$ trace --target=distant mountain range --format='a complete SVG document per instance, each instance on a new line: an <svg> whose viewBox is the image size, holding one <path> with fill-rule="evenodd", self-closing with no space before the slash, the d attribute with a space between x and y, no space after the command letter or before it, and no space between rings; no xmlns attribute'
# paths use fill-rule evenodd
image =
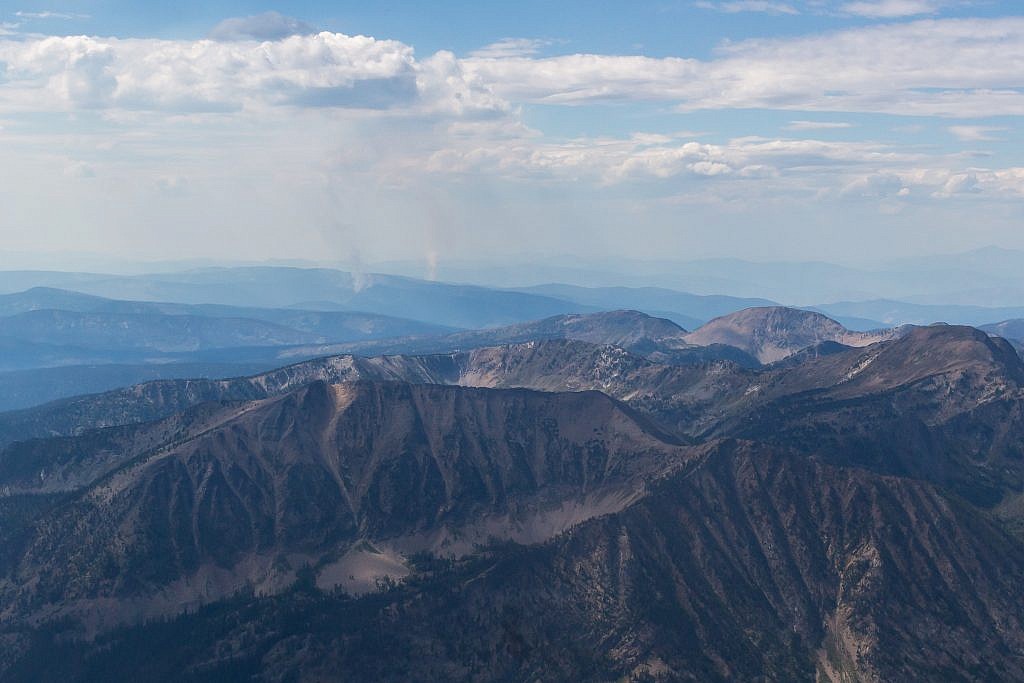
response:
<svg viewBox="0 0 1024 683"><path fill-rule="evenodd" d="M17 333L19 324L28 325L48 314L58 312L83 314L74 319L87 321L95 319L97 327L103 327L105 320L121 327L131 327L131 323L149 322L158 320L185 321L211 320L206 325L222 325L227 327L248 325L271 336L290 329L292 337L301 337L302 341L285 343L309 343L328 340L344 341L451 332L453 328L431 323L356 311L319 311L232 306L219 304L190 304L112 299L45 287L37 287L22 292L0 295L0 316L5 334L12 336ZM239 346L252 345L241 329L235 342L222 345ZM152 346L159 335L140 330L138 336Z"/></svg>
<svg viewBox="0 0 1024 683"><path fill-rule="evenodd" d="M206 269L181 273L131 276L79 275L76 279L64 273L0 273L0 291L18 292L18 285L31 282L32 286L61 287L73 281L75 291L113 299L192 304L214 304L250 308L325 308L329 311L359 312L420 321L448 327L473 328L504 324L569 312L584 312L591 309L548 297L468 285L455 285L387 275L354 276L347 272L324 269L250 267L225 269Z"/></svg>
<svg viewBox="0 0 1024 683"><path fill-rule="evenodd" d="M369 264L320 264L312 262L275 262L262 267L227 262L219 268L202 261L119 264L95 259L79 259L79 268L121 268L117 272L148 273L144 275L117 275L89 272L8 271L0 276L0 292L14 292L41 285L96 293L115 298L150 299L196 302L191 296L223 276L216 272L274 267L302 271L339 269L354 273L360 283L388 275L420 280L428 271L439 281L502 289L530 288L555 282L586 288L658 288L703 295L718 295L765 300L803 307L842 301L897 300L915 304L1014 307L1024 301L1024 251L990 247L965 252L883 260L856 265L811 261L753 261L729 258L639 260L624 258L589 259L570 255L539 255L486 260L445 260L429 265L424 261L398 261ZM311 295L304 285L305 292L290 303L337 302L334 297ZM651 309L624 301L606 304L602 308L636 308L656 315L672 309ZM236 299L224 303L281 307L288 303L257 303L255 297L245 300ZM145 293L147 288L166 289L166 297ZM252 297L253 287L234 289L233 296L247 291ZM6 263L26 262L11 254ZM293 281L280 292L287 294L297 282ZM38 258L33 263L50 263L53 258ZM328 290L338 283L327 278ZM531 317L554 314L550 311Z"/></svg>
<svg viewBox="0 0 1024 683"><path fill-rule="evenodd" d="M562 314L631 309L672 320L691 330L711 319L746 308L791 304L825 313L849 328L862 331L904 324L946 323L980 325L1024 316L1024 306L997 305L1001 301L1021 302L1022 297L980 297L981 305L967 305L953 301L922 301L912 291L879 283L870 271L855 271L858 280L878 284L869 291L813 294L813 284L836 268L827 264L809 264L793 269L790 264L743 264L750 274L753 291L769 291L753 287L760 277L770 279L783 272L802 288L785 296L756 297L692 294L685 291L706 292L714 277L693 288L639 287L585 287L569 284L549 284L509 289L426 281L408 277L334 270L272 267L210 268L186 272L128 276L34 272L0 272L0 290L14 293L30 287L63 288L120 301L117 305L41 290L28 297L20 293L10 302L0 302L0 311L52 309L95 313L154 313L257 319L329 337L356 325L326 314L333 313L361 313L454 328L473 329L506 325ZM908 272L924 274L956 290L948 268L934 270L909 268ZM280 309L302 309L307 314L290 316ZM124 299L149 303L132 307ZM323 318L311 318L310 311L324 314ZM892 296L900 292L914 301ZM18 303L18 296L34 301ZM710 262L695 270L713 267Z"/></svg>
<svg viewBox="0 0 1024 683"><path fill-rule="evenodd" d="M879 321L878 326L893 326L906 324L925 325L940 322L976 326L994 323L1013 318L1024 318L1024 306L996 307L945 305L926 305L887 300L874 300L859 302L843 302L816 306L812 308L837 319L854 319L858 318Z"/></svg>
<svg viewBox="0 0 1024 683"><path fill-rule="evenodd" d="M980 329L990 334L1005 338L1020 350L1024 350L1024 319L1015 319L1003 321L999 323L979 326Z"/></svg>
<svg viewBox="0 0 1024 683"><path fill-rule="evenodd" d="M240 375L281 364L276 356L281 348L337 342L449 334L453 328L435 324L358 312L331 312L114 300L65 290L37 288L0 297L0 410L19 408L70 395L100 391L127 384L164 377L218 377Z"/></svg>
<svg viewBox="0 0 1024 683"><path fill-rule="evenodd" d="M688 329L694 329L711 319L746 308L777 305L773 302L763 299L743 298L715 295L695 295L664 288L646 287L635 288L621 287L583 287L560 284L549 284L522 289L522 291L544 295L605 309L626 309L641 310L651 315L659 315L670 319Z"/></svg>
<svg viewBox="0 0 1024 683"><path fill-rule="evenodd" d="M845 314L832 321L819 313L771 306L745 307L763 301L687 294L658 289L586 288L555 285L537 288L546 302L559 301L557 308L593 310L603 302L649 304L648 310L672 308L666 315L693 321L698 327L691 333L671 320L634 311L565 314L489 328L460 331L434 323L354 311L314 311L302 309L122 300L45 287L0 296L0 391L0 409L16 409L71 395L108 389L130 382L158 378L223 377L320 356L352 353L361 355L441 353L541 339L574 339L618 346L656 361L683 364L725 359L746 367L774 362L821 342L855 345L881 340L892 334L858 315L867 314L898 320L903 306L921 321L951 310L889 302L821 306ZM961 317L1002 320L1017 309L955 308ZM298 276L285 268L284 281L297 280L303 287L324 279L344 279L347 274L330 271ZM473 296L482 301L493 292L497 311L506 293L475 287ZM225 277L245 283L263 273L230 271ZM51 368L43 382L34 382L23 370ZM433 284L402 280L415 291L427 292ZM774 311L787 320L759 319L759 312ZM434 304L460 308L461 302L440 298ZM705 326L705 316L725 312ZM852 329L839 323L853 320ZM400 300L405 294L388 290Z"/></svg>
<svg viewBox="0 0 1024 683"><path fill-rule="evenodd" d="M804 307L827 302L887 299L934 305L1018 306L1024 299L1024 251L988 247L962 253L886 260L857 266L811 261L747 261L730 257L689 260L584 259L576 257L536 257L528 261L476 262L441 262L435 269L439 279L501 287L529 287L555 282L585 287L654 287L702 294L766 299ZM422 262L397 262L374 265L383 272L418 275L427 271ZM647 308L621 302L617 307Z"/></svg>

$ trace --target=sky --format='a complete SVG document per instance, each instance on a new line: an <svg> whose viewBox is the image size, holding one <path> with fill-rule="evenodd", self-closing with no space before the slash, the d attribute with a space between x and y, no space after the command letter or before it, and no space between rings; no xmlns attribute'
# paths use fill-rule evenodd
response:
<svg viewBox="0 0 1024 683"><path fill-rule="evenodd" d="M861 262L984 247L1024 248L1024 14L1019 3L994 0L704 0L636 2L288 2L0 2L0 259L15 268L20 254L83 252L130 259L298 259L370 263L388 260L526 259L556 253L587 259L685 260L708 257Z"/></svg>

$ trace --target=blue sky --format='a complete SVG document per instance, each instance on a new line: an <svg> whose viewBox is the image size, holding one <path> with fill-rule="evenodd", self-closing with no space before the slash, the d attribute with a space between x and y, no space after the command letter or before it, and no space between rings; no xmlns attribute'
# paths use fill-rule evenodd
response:
<svg viewBox="0 0 1024 683"><path fill-rule="evenodd" d="M1024 20L1016 3L976 0L668 0L648 3L572 2L469 3L25 2L0 7L0 238L9 251L81 250L135 258L306 258L332 260L433 259L571 253L583 256L797 258L857 261L996 245L1024 249L1024 161L1020 121L1024 108Z"/></svg>
<svg viewBox="0 0 1024 683"><path fill-rule="evenodd" d="M180 39L203 38L214 24L228 17L255 15L271 11L298 18L324 30L392 38L405 42L426 53L447 49L461 54L508 37L548 38L556 42L548 52L642 53L653 56L707 56L723 41L769 36L799 35L873 23L879 18L841 10L854 2L809 3L798 0L763 3L767 11L741 11L742 3L673 0L636 2L522 0L514 3L442 0L435 2L205 2L198 0L184 0L172 3L126 2L20 2L4 16L7 21L23 21L27 28L47 32ZM906 15L882 18L904 20L925 17L997 17L1017 13L1013 2L907 2ZM16 13L61 13L69 18L21 19ZM796 13L770 11L772 6L792 8Z"/></svg>

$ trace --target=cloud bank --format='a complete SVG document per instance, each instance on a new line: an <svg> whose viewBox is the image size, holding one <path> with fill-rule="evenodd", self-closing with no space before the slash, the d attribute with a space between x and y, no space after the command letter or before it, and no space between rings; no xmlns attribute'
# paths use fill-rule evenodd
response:
<svg viewBox="0 0 1024 683"><path fill-rule="evenodd" d="M37 111L64 111L76 109L143 110L182 113L241 110L280 105L428 111L443 110L461 114L482 113L501 109L506 105L465 75L458 60L445 52L417 62L411 47L395 41L323 32L310 35L292 35L276 40L206 40L187 42L134 39L104 39L76 36L0 42L0 61L6 82L0 90L0 106L8 110Z"/></svg>
<svg viewBox="0 0 1024 683"><path fill-rule="evenodd" d="M128 40L76 36L0 41L0 63L6 82L0 92L0 107L57 110L76 107L167 110L183 112L237 109L258 104L443 110L461 113L504 111L518 102L569 105L631 101L665 102L682 110L749 108L958 117L1024 114L1024 18L935 20L868 27L787 40L752 40L723 46L714 59L577 54L543 58L534 56L540 41L510 38L461 58L445 51L418 60L412 47L397 41L327 32L307 33L312 27L274 13L222 22L210 36L218 39L194 41Z"/></svg>
<svg viewBox="0 0 1024 683"><path fill-rule="evenodd" d="M1024 163L1014 155L997 155L989 143L1012 136L1008 124L987 119L1024 114L1024 19L930 19L863 25L823 34L722 44L709 58L556 53L561 43L532 38L508 38L461 55L445 51L423 55L401 41L323 31L294 19L272 13L223 21L200 41L0 34L0 238L17 240L40 215L57 230L118 223L125 244L190 244L215 233L231 244L282 250L280 224L305 237L310 250L406 248L410 228L431 244L499 245L534 224L538 245L563 233L564 224L649 223L661 239L676 239L681 207L705 207L709 227L736 216L737 225L757 225L774 210L782 226L827 215L842 223L862 211L893 217L917 215L912 226L978 221L978 210L1000 225L1019 225L1018 204L1024 196ZM628 107L650 107L666 118L742 110L781 112L775 133L679 133L688 123L669 128L555 135L532 115L536 110L586 111L592 119L611 119ZM880 17L922 13L932 2L846 2L842 11ZM939 132L942 146L894 141L891 132L907 115ZM712 3L722 11L766 11L788 20L780 2ZM372 225L361 238L327 236L316 225ZM32 200L42 186L55 195L53 201ZM879 117L892 124L885 131L870 123ZM195 238L174 236L184 225ZM695 234L713 242L719 233Z"/></svg>

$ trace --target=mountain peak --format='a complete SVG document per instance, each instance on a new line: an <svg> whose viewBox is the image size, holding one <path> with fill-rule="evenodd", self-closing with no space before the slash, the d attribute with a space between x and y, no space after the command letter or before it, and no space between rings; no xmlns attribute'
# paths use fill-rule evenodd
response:
<svg viewBox="0 0 1024 683"><path fill-rule="evenodd" d="M685 329L668 319L652 316L636 310L622 309L610 311L582 314L566 314L552 317L537 324L543 327L545 323L564 328L565 338L629 347L643 341L655 342L678 341L687 333Z"/></svg>
<svg viewBox="0 0 1024 683"><path fill-rule="evenodd" d="M1024 365L1014 349L1005 339L991 336L976 328L958 325L937 324L909 329L901 338L883 349L878 357L887 359L890 364L914 375L939 374L970 369L986 372L993 372L1015 381L1024 381Z"/></svg>
<svg viewBox="0 0 1024 683"><path fill-rule="evenodd" d="M779 306L747 308L715 319L685 337L688 343L705 346L716 343L734 346L751 354L764 364L784 359L803 349L828 341L851 346L864 346L893 337L897 333L891 330L873 332L852 332L834 320L818 312Z"/></svg>
<svg viewBox="0 0 1024 683"><path fill-rule="evenodd" d="M972 327L939 324L923 327L906 328L898 338L863 349L855 348L810 360L788 371L781 368L772 389L766 393L773 395L799 395L811 391L825 391L831 396L844 399L874 395L915 387L923 390L909 393L917 413L921 418L958 413L991 400L1013 396L1024 383L1024 364L1010 344L999 337L992 337Z"/></svg>

